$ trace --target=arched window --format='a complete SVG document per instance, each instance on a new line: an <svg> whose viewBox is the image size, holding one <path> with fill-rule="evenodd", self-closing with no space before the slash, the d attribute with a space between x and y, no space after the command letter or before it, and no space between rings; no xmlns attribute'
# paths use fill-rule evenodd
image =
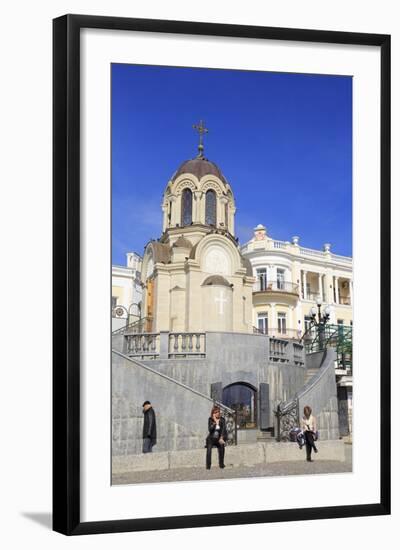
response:
<svg viewBox="0 0 400 550"><path fill-rule="evenodd" d="M205 222L207 225L211 225L216 226L216 220L217 216L216 215L216 192L210 189L206 193L206 209Z"/></svg>
<svg viewBox="0 0 400 550"><path fill-rule="evenodd" d="M189 188L185 188L182 193L181 212L182 212L181 219L181 225L184 226L190 225L192 222L192 192Z"/></svg>
<svg viewBox="0 0 400 550"><path fill-rule="evenodd" d="M237 420L239 428L255 428L257 425L257 391L251 386L244 383L235 383L224 387L222 394L222 400L223 404L229 407L237 412Z"/></svg>

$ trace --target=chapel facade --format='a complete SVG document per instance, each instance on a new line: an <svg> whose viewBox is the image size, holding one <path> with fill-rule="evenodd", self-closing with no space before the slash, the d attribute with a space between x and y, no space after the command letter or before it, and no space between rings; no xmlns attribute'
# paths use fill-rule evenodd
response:
<svg viewBox="0 0 400 550"><path fill-rule="evenodd" d="M232 189L218 166L205 157L201 136L206 129L200 124L199 128L200 138L197 157L183 162L166 185L162 201L163 232L159 240L151 240L145 248L142 266L142 280L144 287L142 313L149 321L151 331L190 332L218 331L251 333L253 329L252 312L252 294L254 280L250 261L241 254L235 234L235 201Z"/></svg>

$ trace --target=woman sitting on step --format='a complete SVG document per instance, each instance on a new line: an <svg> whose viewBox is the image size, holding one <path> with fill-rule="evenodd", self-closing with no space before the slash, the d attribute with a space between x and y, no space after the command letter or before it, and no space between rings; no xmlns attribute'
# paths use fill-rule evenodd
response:
<svg viewBox="0 0 400 550"><path fill-rule="evenodd" d="M304 415L301 422L301 428L303 432L306 448L306 461L312 462L311 455L312 449L316 454L318 451L315 444L316 433L317 431L316 420L314 416L312 416L312 408L308 405L304 407Z"/></svg>

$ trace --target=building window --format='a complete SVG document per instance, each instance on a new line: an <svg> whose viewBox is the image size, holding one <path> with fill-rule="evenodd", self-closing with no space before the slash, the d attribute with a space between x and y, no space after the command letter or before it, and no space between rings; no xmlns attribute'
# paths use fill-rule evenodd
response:
<svg viewBox="0 0 400 550"><path fill-rule="evenodd" d="M257 424L257 412L256 408L257 404L257 391L252 387L243 383L235 383L223 388L222 399L223 404L229 407L237 412L237 419L238 427L242 429L256 428Z"/></svg>
<svg viewBox="0 0 400 550"><path fill-rule="evenodd" d="M281 334L286 334L286 313L280 312L278 312L278 333Z"/></svg>
<svg viewBox="0 0 400 550"><path fill-rule="evenodd" d="M172 208L172 204L171 201L168 201L167 206L167 213L168 225L172 224L171 223Z"/></svg>
<svg viewBox="0 0 400 550"><path fill-rule="evenodd" d="M206 209L205 222L207 225L211 225L216 226L217 219L216 212L216 192L210 189L206 193Z"/></svg>
<svg viewBox="0 0 400 550"><path fill-rule="evenodd" d="M267 272L266 268L261 268L256 270L257 278L257 289L258 291L262 291L266 290L267 284Z"/></svg>
<svg viewBox="0 0 400 550"><path fill-rule="evenodd" d="M277 269L277 288L280 290L284 290L285 272L285 270L283 269Z"/></svg>
<svg viewBox="0 0 400 550"><path fill-rule="evenodd" d="M258 331L264 334L268 334L268 314L266 313L260 313L259 312L257 322L258 320Z"/></svg>
<svg viewBox="0 0 400 550"><path fill-rule="evenodd" d="M182 193L182 201L181 206L182 208L181 225L184 226L190 225L192 222L192 192L189 188L185 188Z"/></svg>

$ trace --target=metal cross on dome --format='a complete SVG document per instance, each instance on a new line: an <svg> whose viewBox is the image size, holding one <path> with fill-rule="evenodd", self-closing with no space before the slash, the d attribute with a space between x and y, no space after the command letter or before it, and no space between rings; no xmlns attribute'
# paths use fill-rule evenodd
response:
<svg viewBox="0 0 400 550"><path fill-rule="evenodd" d="M193 127L199 134L199 142L198 149L199 153L198 154L198 158L203 158L204 147L203 142L203 134L208 133L208 129L203 125L203 121L201 119L199 123L200 124L194 124Z"/></svg>

